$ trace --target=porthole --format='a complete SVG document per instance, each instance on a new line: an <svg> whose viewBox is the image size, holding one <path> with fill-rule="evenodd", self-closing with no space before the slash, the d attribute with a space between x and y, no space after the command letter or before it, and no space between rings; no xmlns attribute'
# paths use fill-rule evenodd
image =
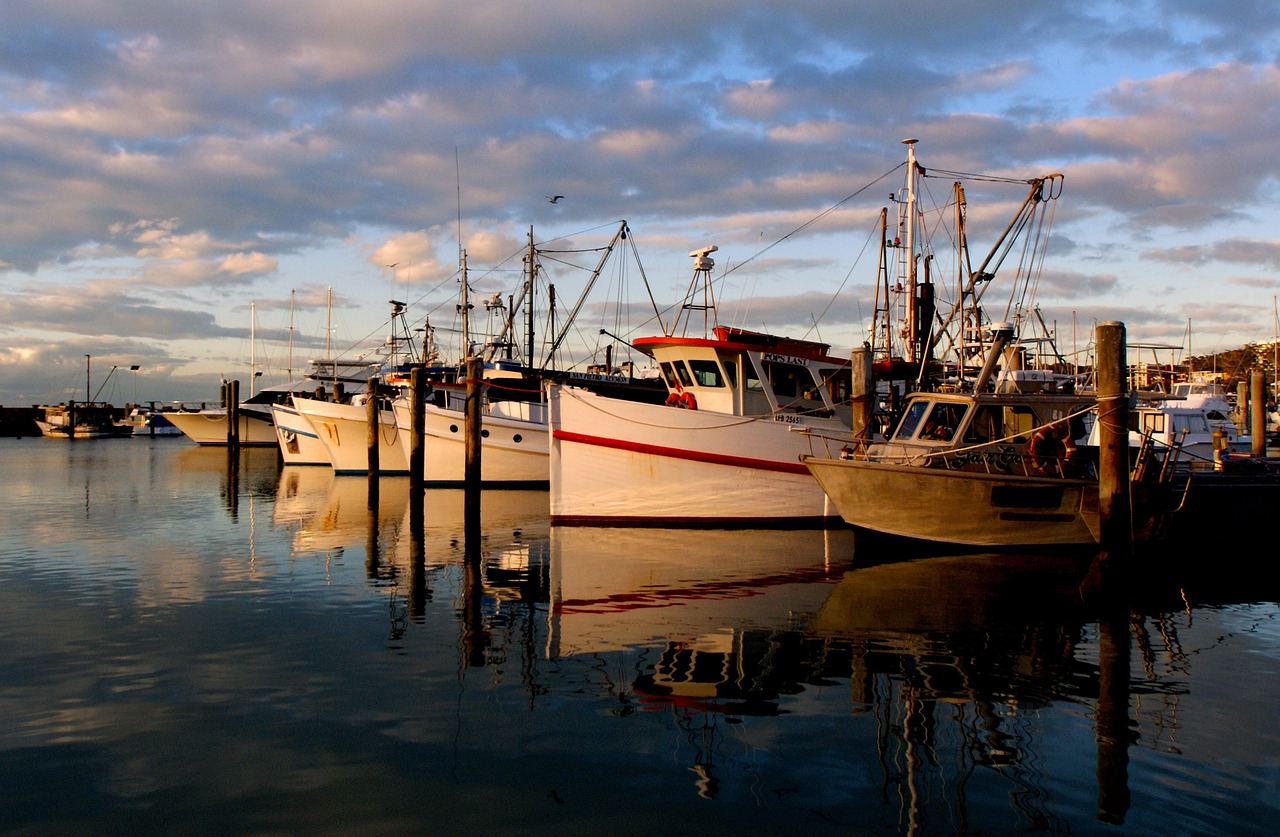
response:
<svg viewBox="0 0 1280 837"><path fill-rule="evenodd" d="M482 429L480 434L482 438L488 438L490 434L488 430L484 429Z"/></svg>
<svg viewBox="0 0 1280 837"><path fill-rule="evenodd" d="M522 440L522 435L520 434L515 434L513 438L514 443L520 443Z"/></svg>
<svg viewBox="0 0 1280 837"><path fill-rule="evenodd" d="M457 433L458 431L458 426L455 424L451 424L449 428L451 433Z"/></svg>

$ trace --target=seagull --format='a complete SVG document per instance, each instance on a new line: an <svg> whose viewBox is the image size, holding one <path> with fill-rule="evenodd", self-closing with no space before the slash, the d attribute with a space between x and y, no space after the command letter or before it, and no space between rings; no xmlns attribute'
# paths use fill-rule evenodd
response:
<svg viewBox="0 0 1280 837"><path fill-rule="evenodd" d="M565 197L562 195L556 195L554 196L545 196L549 203L555 204Z"/></svg>

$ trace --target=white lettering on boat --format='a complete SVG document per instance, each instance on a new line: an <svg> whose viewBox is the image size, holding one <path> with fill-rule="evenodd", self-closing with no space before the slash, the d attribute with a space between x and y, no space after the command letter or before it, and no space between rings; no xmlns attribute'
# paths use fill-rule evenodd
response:
<svg viewBox="0 0 1280 837"><path fill-rule="evenodd" d="M803 358L785 355L770 353L762 353L761 356L764 361L779 363L785 363L794 365L809 366L809 361Z"/></svg>

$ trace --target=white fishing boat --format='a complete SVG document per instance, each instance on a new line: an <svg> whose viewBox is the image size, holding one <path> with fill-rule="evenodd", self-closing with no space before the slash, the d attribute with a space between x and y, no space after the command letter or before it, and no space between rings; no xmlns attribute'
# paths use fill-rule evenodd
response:
<svg viewBox="0 0 1280 837"><path fill-rule="evenodd" d="M679 318L663 336L636 339L631 344L656 360L669 393L666 403L654 404L605 397L571 386L549 385L551 517L553 524L629 525L749 525L754 527L840 524L837 515L798 459L811 450L808 437L793 431L805 428L828 431L849 430L853 416L849 404L850 360L829 355L828 344L715 325L704 337L675 336L682 322ZM702 298L711 281L713 245L693 252L694 274L690 297ZM714 319L714 307L685 303L683 313L698 308Z"/></svg>
<svg viewBox="0 0 1280 837"><path fill-rule="evenodd" d="M486 401L481 420L481 485L487 487L514 488L546 488L549 480L549 437L545 403L513 400ZM423 484L437 486L460 485L464 482L466 449L464 428L465 412L460 400L466 392L449 391L447 404L427 403L423 408ZM412 443L412 423L411 406L406 399L397 399L393 407L402 449L408 451Z"/></svg>
<svg viewBox="0 0 1280 837"><path fill-rule="evenodd" d="M365 392L355 396L346 404L311 398L301 398L293 400L293 407L310 425L326 453L327 460L337 475L369 474L370 425L367 401L371 397L378 397L382 402L377 409L377 425L378 473L382 475L407 475L409 471L407 453L400 440L390 402L381 397Z"/></svg>
<svg viewBox="0 0 1280 837"><path fill-rule="evenodd" d="M201 446L226 446L228 442L229 421L225 407L204 407L194 410L180 409L167 414L167 419L192 441ZM257 447L274 446L277 442L270 412L271 399L287 395L287 391L281 392L264 392L255 396L255 402L246 401L238 406L238 439L241 446Z"/></svg>
<svg viewBox="0 0 1280 837"><path fill-rule="evenodd" d="M327 450L319 438L311 422L290 404L271 404L272 421L283 464L289 466L331 466Z"/></svg>
<svg viewBox="0 0 1280 837"><path fill-rule="evenodd" d="M287 400L270 406L276 437L284 465L330 466L329 453L309 419L296 408L295 401L311 399L325 400L341 403L348 401L350 397L365 391L369 378L379 375L382 364L361 359L342 359L327 358L310 360L303 389L294 389Z"/></svg>

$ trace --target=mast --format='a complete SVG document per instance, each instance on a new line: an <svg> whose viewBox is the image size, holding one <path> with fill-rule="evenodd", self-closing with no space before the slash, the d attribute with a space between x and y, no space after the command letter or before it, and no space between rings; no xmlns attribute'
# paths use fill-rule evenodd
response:
<svg viewBox="0 0 1280 837"><path fill-rule="evenodd" d="M296 291L291 289L290 302L290 313L288 339L287 374L289 382L293 383L293 368L292 366L293 356L294 306L295 295Z"/></svg>
<svg viewBox="0 0 1280 837"><path fill-rule="evenodd" d="M91 355L87 354L85 355L86 361L86 402L91 401L91 392L90 369Z"/></svg>
<svg viewBox="0 0 1280 837"><path fill-rule="evenodd" d="M250 338L249 361L250 380L249 381L249 397L252 398L254 394L254 388L256 368L255 359L255 344L256 306L256 302L251 302L250 317Z"/></svg>
<svg viewBox="0 0 1280 837"><path fill-rule="evenodd" d="M461 315L463 344L461 358L465 361L471 359L471 346L469 320L469 312L470 306L468 293L467 262L466 250L462 249L460 253L461 277L461 301L459 307Z"/></svg>
<svg viewBox="0 0 1280 837"><path fill-rule="evenodd" d="M907 261L907 309L906 316L908 361L913 362L917 360L918 335L917 288L917 267L914 246L915 217L916 207L915 182L917 167L914 151L914 146L919 140L912 138L901 140L907 147L907 166L906 175L907 195L905 241L905 250Z"/></svg>
<svg viewBox="0 0 1280 837"><path fill-rule="evenodd" d="M533 368L535 364L535 330L534 295L536 275L535 258L535 251L532 225L530 225L529 232L527 261L526 326L526 341L527 345L526 364L529 368Z"/></svg>

